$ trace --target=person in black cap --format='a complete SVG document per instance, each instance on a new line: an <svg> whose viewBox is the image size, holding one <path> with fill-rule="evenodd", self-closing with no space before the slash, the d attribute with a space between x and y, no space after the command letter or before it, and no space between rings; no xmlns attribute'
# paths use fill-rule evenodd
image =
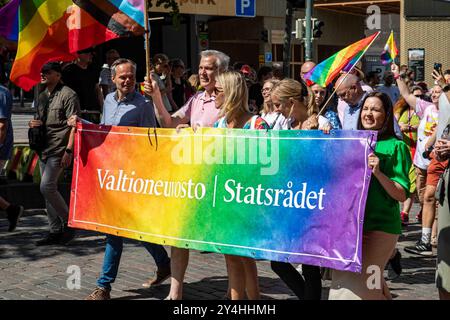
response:
<svg viewBox="0 0 450 320"><path fill-rule="evenodd" d="M92 63L93 55L93 48L89 48L77 52L77 59L72 63L64 67L62 73L62 82L76 92L80 100L81 116L88 121L98 124L100 121L100 115L102 111L103 103L103 96L98 82L99 78L99 71L94 68Z"/></svg>
<svg viewBox="0 0 450 320"><path fill-rule="evenodd" d="M79 101L76 93L71 89L61 83L61 65L57 62L49 62L42 67L41 72L41 82L45 87L44 91L39 95L37 109L37 115L36 119L29 122L29 127L34 128L43 126L45 129L45 143L41 150L37 150L40 159L39 163L41 174L40 190L46 201L46 206L50 229L49 233L44 239L37 241L36 246L59 244L66 244L74 238L75 234L74 230L67 227L68 216L69 212L67 204L57 189L57 183L63 169L71 166L75 129L67 125L67 121L69 117L80 113Z"/></svg>

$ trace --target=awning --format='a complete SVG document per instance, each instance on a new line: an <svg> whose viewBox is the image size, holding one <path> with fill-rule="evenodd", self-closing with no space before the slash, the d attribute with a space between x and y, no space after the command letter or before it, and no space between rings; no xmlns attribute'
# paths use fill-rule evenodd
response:
<svg viewBox="0 0 450 320"><path fill-rule="evenodd" d="M353 1L349 0L345 1L329 0L315 0L314 3L314 8L317 9L330 11L340 13L350 14L360 16L367 16L367 8L371 5L377 5L381 10L381 14L400 14L400 8L401 0L355 0Z"/></svg>

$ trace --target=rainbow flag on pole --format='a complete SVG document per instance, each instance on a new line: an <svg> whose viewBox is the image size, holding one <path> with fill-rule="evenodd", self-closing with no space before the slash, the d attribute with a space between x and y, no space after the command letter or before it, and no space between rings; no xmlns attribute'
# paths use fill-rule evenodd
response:
<svg viewBox="0 0 450 320"><path fill-rule="evenodd" d="M18 16L17 14L20 2L20 0L12 0L0 9L0 15L1 19L0 28L0 36L8 40L14 41L18 41Z"/></svg>
<svg viewBox="0 0 450 320"><path fill-rule="evenodd" d="M378 32L370 36L348 46L322 62L305 75L305 79L320 85L320 86L324 87L328 86L339 73L343 70L349 71L359 60L378 36L380 32Z"/></svg>
<svg viewBox="0 0 450 320"><path fill-rule="evenodd" d="M22 0L19 9L19 27L18 50L11 72L11 80L17 85L25 90L29 90L40 81L40 69L47 61L70 61L74 59L76 52L116 38L144 34L144 0L48 0Z"/></svg>
<svg viewBox="0 0 450 320"><path fill-rule="evenodd" d="M397 56L399 52L395 42L394 37L393 31L392 30L385 46L383 51L381 54L381 61L384 66L393 62Z"/></svg>

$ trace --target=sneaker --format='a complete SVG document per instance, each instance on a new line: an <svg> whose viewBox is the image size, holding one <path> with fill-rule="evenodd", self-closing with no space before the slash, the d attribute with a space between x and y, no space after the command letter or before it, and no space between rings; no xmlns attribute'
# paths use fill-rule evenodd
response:
<svg viewBox="0 0 450 320"><path fill-rule="evenodd" d="M60 240L60 244L66 245L75 238L76 234L76 233L75 229L68 227L66 223L64 226L64 232L63 232Z"/></svg>
<svg viewBox="0 0 450 320"><path fill-rule="evenodd" d="M407 225L409 222L409 214L407 212L403 212L403 211L399 214L401 215L401 219L402 225Z"/></svg>
<svg viewBox="0 0 450 320"><path fill-rule="evenodd" d="M97 287L90 295L85 298L85 300L109 300L111 299L110 295L110 291L112 291L105 288L103 288Z"/></svg>
<svg viewBox="0 0 450 320"><path fill-rule="evenodd" d="M402 272L401 259L401 255L400 251L397 250L396 254L395 255L392 259L389 260L389 264L393 272L394 273L390 275L390 279L394 279L400 276Z"/></svg>
<svg viewBox="0 0 450 320"><path fill-rule="evenodd" d="M53 245L59 244L63 234L62 232L58 233L49 233L45 238L40 240L35 243L36 246L40 246Z"/></svg>
<svg viewBox="0 0 450 320"><path fill-rule="evenodd" d="M7 218L9 222L9 225L8 232L13 232L16 228L18 222L20 218L24 211L24 206L10 205L6 210L7 214Z"/></svg>
<svg viewBox="0 0 450 320"><path fill-rule="evenodd" d="M418 214L416 218L416 219L418 223L422 223L422 209Z"/></svg>
<svg viewBox="0 0 450 320"><path fill-rule="evenodd" d="M166 267L160 268L156 271L156 275L155 277L150 279L146 282L141 285L145 288L148 288L160 285L171 276L171 271L170 266Z"/></svg>
<svg viewBox="0 0 450 320"><path fill-rule="evenodd" d="M428 244L423 242L420 240L415 244L417 245L413 246L405 247L404 250L409 253L416 254L424 256L431 256L433 255L432 248L431 244L429 242Z"/></svg>

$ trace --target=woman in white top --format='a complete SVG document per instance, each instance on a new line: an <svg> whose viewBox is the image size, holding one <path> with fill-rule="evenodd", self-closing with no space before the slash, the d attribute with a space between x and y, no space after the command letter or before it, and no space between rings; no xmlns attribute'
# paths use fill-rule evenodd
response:
<svg viewBox="0 0 450 320"><path fill-rule="evenodd" d="M272 88L281 80L274 79L270 79L265 81L262 89L262 93L264 100L263 107L261 111L261 117L269 124L270 128L275 130L279 130L283 129L282 125L287 121L282 114L277 110L273 106L271 98L271 94Z"/></svg>

